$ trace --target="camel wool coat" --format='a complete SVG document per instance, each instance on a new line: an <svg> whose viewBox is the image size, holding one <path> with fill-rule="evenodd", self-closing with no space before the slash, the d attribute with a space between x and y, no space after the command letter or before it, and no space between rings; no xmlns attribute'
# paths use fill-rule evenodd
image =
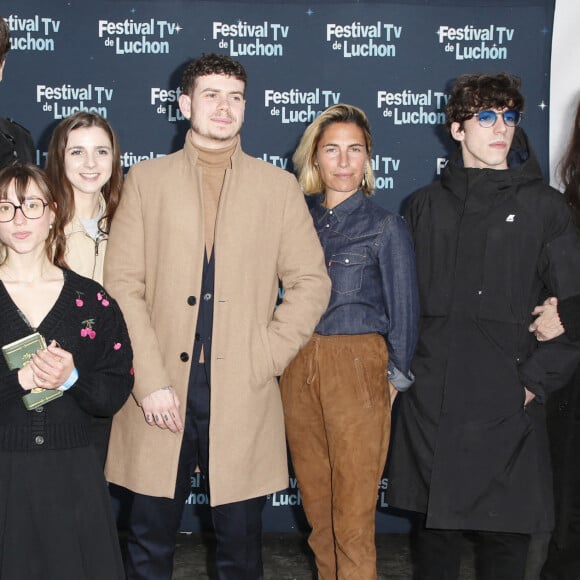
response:
<svg viewBox="0 0 580 580"><path fill-rule="evenodd" d="M286 448L282 407L276 378L310 337L330 298L330 285L321 248L299 186L293 175L245 154L238 142L224 180L215 226L215 278L211 368L211 410L209 434L209 476L212 506L259 497L288 487ZM110 233L105 264L105 286L118 301L126 319L134 350L135 386L133 396L114 417L106 469L107 480L142 494L173 498L182 436L146 424L139 402L152 392L169 385L174 387L181 403L181 418L185 416L188 383L200 297L205 241L203 199L197 155L189 134L183 149L165 157L140 163L130 169ZM276 308L280 280L285 291L283 303Z"/></svg>

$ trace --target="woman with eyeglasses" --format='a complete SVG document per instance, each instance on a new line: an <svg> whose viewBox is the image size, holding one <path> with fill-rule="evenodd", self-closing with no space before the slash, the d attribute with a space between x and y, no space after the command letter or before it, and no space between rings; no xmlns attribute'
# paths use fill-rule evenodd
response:
<svg viewBox="0 0 580 580"><path fill-rule="evenodd" d="M100 285L67 269L64 259L64 212L57 204L50 184L42 170L32 165L14 165L0 171L0 344L3 354L0 358L0 577L4 580L56 580L123 579L124 575L110 502L99 459L89 439L92 415L112 416L128 398L133 383L131 346L123 317L116 303Z"/></svg>
<svg viewBox="0 0 580 580"><path fill-rule="evenodd" d="M314 552L319 580L354 579L371 580L376 578L375 520L378 486L386 460L390 434L391 406L397 391L407 390L414 381L409 368L417 337L418 301L413 247L407 227L400 217L370 200L374 187L371 153L372 142L368 120L363 111L351 105L340 104L328 108L306 129L293 158L303 190L312 200L311 214L324 251L332 288L330 302L311 339L286 369L280 382L288 441L306 515L312 529L308 542Z"/></svg>
<svg viewBox="0 0 580 580"><path fill-rule="evenodd" d="M79 112L60 122L55 129L49 144L46 170L49 178L54 185L58 204L65 214L65 259L69 267L80 275L88 277L103 284L103 269L109 228L120 200L123 179L118 139L110 123L100 115L90 112ZM103 466L106 460L111 424L110 418L94 417L93 422L93 438Z"/></svg>

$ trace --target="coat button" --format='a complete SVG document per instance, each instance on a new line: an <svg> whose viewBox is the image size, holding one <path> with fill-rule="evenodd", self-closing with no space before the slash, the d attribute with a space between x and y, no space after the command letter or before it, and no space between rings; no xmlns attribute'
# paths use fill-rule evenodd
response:
<svg viewBox="0 0 580 580"><path fill-rule="evenodd" d="M42 413L44 411L44 407L42 406L38 406L40 407L35 408L35 411L38 413Z"/></svg>
<svg viewBox="0 0 580 580"><path fill-rule="evenodd" d="M43 437L39 435L35 437L35 443L38 445L43 445L44 443L44 437Z"/></svg>
<svg viewBox="0 0 580 580"><path fill-rule="evenodd" d="M212 299L212 294L208 292L203 295L203 299L204 301L208 301Z"/></svg>
<svg viewBox="0 0 580 580"><path fill-rule="evenodd" d="M196 304L196 300L197 301L195 296L189 296L187 299L187 301L188 305L193 306Z"/></svg>
<svg viewBox="0 0 580 580"><path fill-rule="evenodd" d="M189 360L189 356L188 353L184 352L183 351L180 355L180 357L181 361L186 362Z"/></svg>

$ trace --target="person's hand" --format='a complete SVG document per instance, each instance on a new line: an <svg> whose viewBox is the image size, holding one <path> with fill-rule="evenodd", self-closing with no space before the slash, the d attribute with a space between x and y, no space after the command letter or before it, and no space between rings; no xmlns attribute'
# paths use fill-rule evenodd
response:
<svg viewBox="0 0 580 580"><path fill-rule="evenodd" d="M550 297L542 305L538 306L533 310L532 315L537 316L535 320L529 327L529 331L535 334L538 341L544 341L553 339L563 334L565 330L559 318L557 310L558 300L554 297Z"/></svg>
<svg viewBox="0 0 580 580"><path fill-rule="evenodd" d="M536 396L533 392L530 391L526 388L524 388L525 392L525 398L524 407L527 407L528 405Z"/></svg>
<svg viewBox="0 0 580 580"><path fill-rule="evenodd" d="M173 388L174 387L164 387L146 396L141 402L141 406L147 423L151 426L155 426L162 429L168 429L175 433L183 430L183 424L179 414L180 402Z"/></svg>
<svg viewBox="0 0 580 580"><path fill-rule="evenodd" d="M30 364L27 364L18 371L18 379L21 387L26 390L29 391L36 387L34 380L34 376Z"/></svg>
<svg viewBox="0 0 580 580"><path fill-rule="evenodd" d="M34 385L44 389L56 389L63 385L71 375L75 366L73 358L71 353L59 347L57 343L53 340L46 349L37 351L32 357L30 363L25 366L30 366L33 375Z"/></svg>

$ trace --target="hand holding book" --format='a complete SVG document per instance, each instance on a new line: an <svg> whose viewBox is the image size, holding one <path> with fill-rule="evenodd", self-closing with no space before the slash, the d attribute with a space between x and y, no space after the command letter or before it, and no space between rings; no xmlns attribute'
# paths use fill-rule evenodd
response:
<svg viewBox="0 0 580 580"><path fill-rule="evenodd" d="M69 378L75 367L72 354L61 348L53 339L46 349L38 350L31 359L31 365L36 386L47 389L59 389Z"/></svg>
<svg viewBox="0 0 580 580"><path fill-rule="evenodd" d="M23 402L29 411L62 396L62 391L57 389L59 385L54 386L36 372L41 371L36 361L39 356L44 359L39 353L47 352L47 347L43 336L38 333L34 333L2 347L2 352L7 363L8 368L12 370L19 369L19 381L22 387L30 392L23 396Z"/></svg>

